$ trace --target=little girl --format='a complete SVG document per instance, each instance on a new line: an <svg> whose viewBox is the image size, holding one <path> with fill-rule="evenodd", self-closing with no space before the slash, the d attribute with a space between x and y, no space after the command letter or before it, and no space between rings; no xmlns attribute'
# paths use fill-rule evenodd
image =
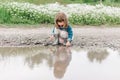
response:
<svg viewBox="0 0 120 80"><path fill-rule="evenodd" d="M55 23L55 25L52 31L52 35L50 36L50 40L54 41L53 42L52 46L53 45L57 45L60 44L64 45L68 47L69 46L71 46L71 42L73 39L73 33L72 28L69 24L68 26L68 19L66 15L64 15L66 14L62 12L58 12L55 17L55 21L54 19Z"/></svg>

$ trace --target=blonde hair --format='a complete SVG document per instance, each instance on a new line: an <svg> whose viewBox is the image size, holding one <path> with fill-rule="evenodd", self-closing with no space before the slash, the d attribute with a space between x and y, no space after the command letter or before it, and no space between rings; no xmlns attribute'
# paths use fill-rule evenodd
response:
<svg viewBox="0 0 120 80"><path fill-rule="evenodd" d="M55 23L55 27L58 28L59 27L58 22L62 22L63 21L65 23L63 27L66 28L68 27L68 19L65 13L61 12L58 12L55 17L55 21L54 19Z"/></svg>

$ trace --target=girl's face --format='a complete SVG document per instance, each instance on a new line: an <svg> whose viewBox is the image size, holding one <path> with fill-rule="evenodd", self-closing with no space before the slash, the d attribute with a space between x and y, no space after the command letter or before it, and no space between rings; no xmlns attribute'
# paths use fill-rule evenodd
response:
<svg viewBox="0 0 120 80"><path fill-rule="evenodd" d="M64 26L65 22L64 24L64 21L60 21L62 22L57 22L59 26Z"/></svg>

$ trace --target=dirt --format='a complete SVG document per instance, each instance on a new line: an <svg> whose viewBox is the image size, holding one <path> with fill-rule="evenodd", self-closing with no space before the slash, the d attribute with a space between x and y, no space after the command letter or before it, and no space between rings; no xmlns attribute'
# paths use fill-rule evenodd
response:
<svg viewBox="0 0 120 80"><path fill-rule="evenodd" d="M83 48L99 47L102 48L107 47L111 48L118 49L120 48L120 28L118 27L89 27L75 27L77 28L73 28L74 36L74 38L72 42L73 46ZM38 28L0 28L0 46L2 47L11 46L9 47L16 46L31 46L42 45L42 44L46 38L48 38L51 32L51 28L47 27L41 27L43 28L36 27Z"/></svg>

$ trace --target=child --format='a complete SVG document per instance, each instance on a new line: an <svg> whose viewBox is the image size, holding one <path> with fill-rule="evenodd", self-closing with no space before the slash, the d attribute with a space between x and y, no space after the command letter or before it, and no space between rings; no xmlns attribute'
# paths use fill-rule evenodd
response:
<svg viewBox="0 0 120 80"><path fill-rule="evenodd" d="M71 42L73 39L73 33L72 29L70 25L68 25L68 20L66 15L64 15L66 14L62 12L58 12L55 17L55 21L54 19L55 23L55 26L52 31L52 35L50 36L50 40L54 40L53 45L57 45L60 44L64 45L68 47L69 46L71 46Z"/></svg>

